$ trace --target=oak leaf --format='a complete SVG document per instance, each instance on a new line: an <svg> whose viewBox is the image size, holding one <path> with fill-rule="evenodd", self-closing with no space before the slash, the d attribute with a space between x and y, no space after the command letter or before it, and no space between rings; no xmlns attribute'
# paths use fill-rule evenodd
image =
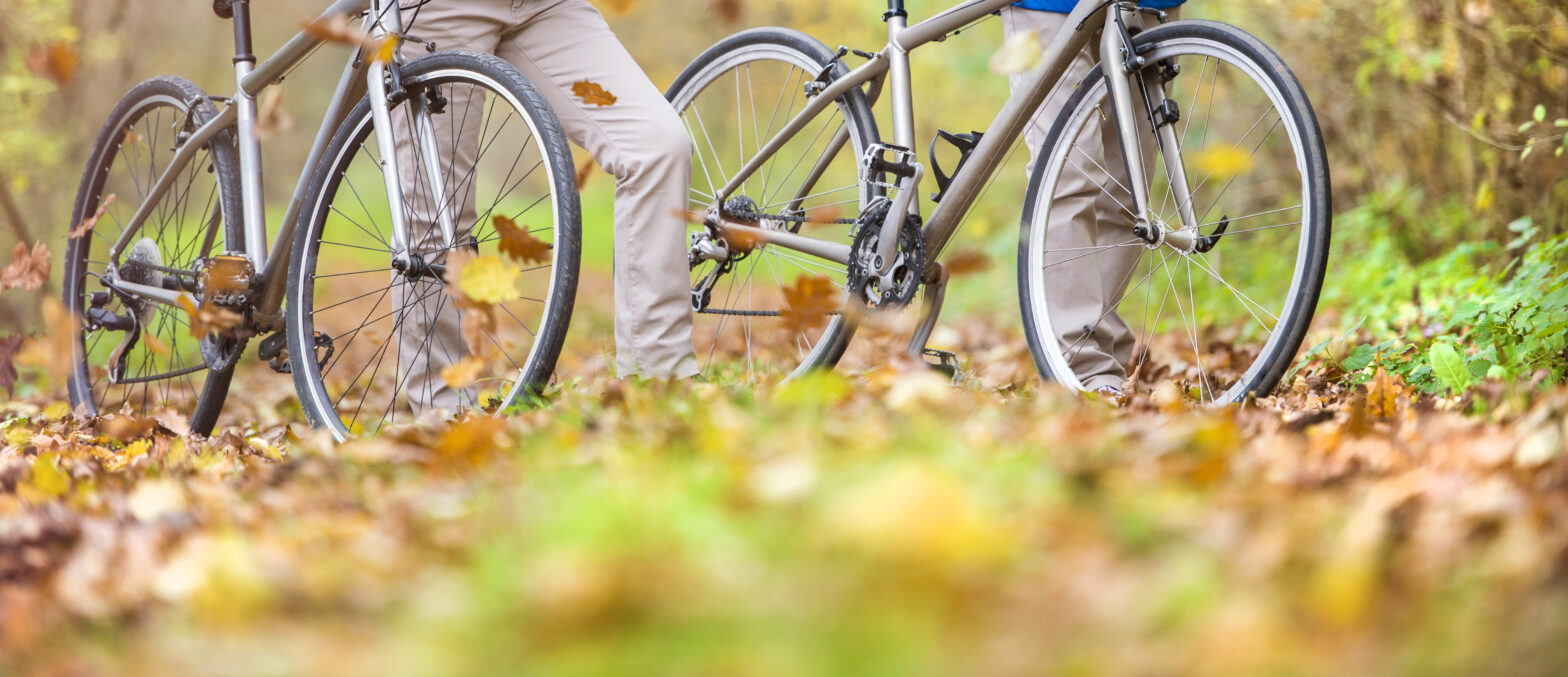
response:
<svg viewBox="0 0 1568 677"><path fill-rule="evenodd" d="M188 294L181 294L176 301L187 315L191 335L200 338L239 327L243 322L243 316L225 308L204 304L199 307Z"/></svg>
<svg viewBox="0 0 1568 677"><path fill-rule="evenodd" d="M545 263L549 261L552 245L536 238L526 229L518 226L512 219L503 215L495 215L492 220L499 239L499 249L515 260L527 263Z"/></svg>
<svg viewBox="0 0 1568 677"><path fill-rule="evenodd" d="M579 97L586 104L603 107L615 104L618 98L597 83L587 80L583 80L572 83L572 93Z"/></svg>
<svg viewBox="0 0 1568 677"><path fill-rule="evenodd" d="M713 14L718 18L721 24L728 26L733 26L741 21L743 7L740 0L713 0L712 9Z"/></svg>
<svg viewBox="0 0 1568 677"><path fill-rule="evenodd" d="M30 250L25 243L18 243L13 250L11 264L0 271L0 293L9 288L19 288L34 292L47 282L51 268L49 250L42 241L36 243Z"/></svg>
<svg viewBox="0 0 1568 677"><path fill-rule="evenodd" d="M783 328L793 333L800 333L825 325L830 315L840 309L840 294L831 280L824 276L802 276L797 278L792 285L784 287L785 307L780 313Z"/></svg>
<svg viewBox="0 0 1568 677"><path fill-rule="evenodd" d="M114 192L104 196L93 215L86 218L69 232L69 239L75 239L83 237L92 231L98 222L106 213L107 209L117 201L117 196Z"/></svg>

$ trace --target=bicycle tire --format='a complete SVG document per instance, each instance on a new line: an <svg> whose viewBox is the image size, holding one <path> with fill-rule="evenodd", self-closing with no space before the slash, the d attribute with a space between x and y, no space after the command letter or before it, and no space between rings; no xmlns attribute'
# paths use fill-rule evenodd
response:
<svg viewBox="0 0 1568 677"><path fill-rule="evenodd" d="M1260 85L1277 111L1282 103L1292 119L1286 134L1294 147L1303 188L1296 265L1286 292L1286 301L1272 329L1264 326L1268 335L1254 362L1221 394L1210 387L1212 404L1232 403L1270 394L1295 357L1313 317L1326 268L1332 221L1332 203L1327 159L1315 114L1297 79L1280 57L1257 39L1232 26L1208 21L1177 21L1145 31L1134 38L1137 51L1148 58L1151 69L1164 54L1175 54L1179 46L1214 45L1214 51L1245 61L1255 83ZM1049 324L1048 288L1039 272L1043 233L1054 196L1042 192L1067 172L1069 121L1087 117L1105 91L1103 75L1097 65L1077 86L1042 145L1026 196L1018 254L1018 274L1021 312L1031 355L1043 378L1077 389L1087 389L1072 368ZM1200 373L1203 369L1197 331L1191 328ZM1239 302L1263 305L1231 287ZM1147 358L1149 337L1140 338ZM1199 266L1225 284L1223 276ZM1190 267L1187 292L1192 295ZM1128 300L1124 292L1115 305ZM1193 327L1197 326L1198 314L1194 309ZM1096 245L1102 250L1118 245ZM1202 73L1196 93L1202 91Z"/></svg>
<svg viewBox="0 0 1568 677"><path fill-rule="evenodd" d="M551 211L554 224L548 296L524 364L493 412L500 412L527 394L539 394L551 378L570 323L578 280L581 212L570 151L560 124L542 95L513 66L492 55L464 50L442 51L411 61L402 68L403 85L411 92L452 83L486 87L505 98L514 111L520 111L534 139L539 140L540 163L551 191ZM288 277L287 330L291 370L306 418L314 426L327 429L340 440L350 437L356 420L345 421L327 387L321 364L297 357L316 353L316 281L326 219L343 184L357 157L356 150L374 131L368 97L358 103L335 133L311 181L305 208L300 211ZM396 405L396 387L389 401Z"/></svg>
<svg viewBox="0 0 1568 677"><path fill-rule="evenodd" d="M115 162L127 140L132 127L157 105L175 108L188 116L187 130L201 125L219 115L205 93L192 82L175 76L159 76L137 84L115 105L94 143L75 199L71 224L81 224L97 210L105 196ZM207 151L215 181L215 206L220 216L223 241L219 244L211 234L214 249L242 242L240 166L232 128L219 132L208 144ZM68 239L64 268L63 299L73 318L84 318L92 243L96 238L106 249L112 241L94 229L91 235ZM100 381L93 374L87 329L80 329L73 340L73 367L67 381L72 406L84 407L89 414L103 413L106 402L94 393ZM232 363L220 371L207 370L195 402L186 415L191 431L199 434L211 433L224 404L234 368ZM143 413L149 413L150 385L143 385ZM172 189L164 197L165 201L182 193ZM116 205L134 211L129 199ZM103 386L103 398L108 398L108 384ZM230 350L244 350L242 341ZM199 163L194 163L182 171L192 171ZM156 363L158 357L144 356ZM147 180L152 180L150 165ZM162 260L166 264L179 262Z"/></svg>

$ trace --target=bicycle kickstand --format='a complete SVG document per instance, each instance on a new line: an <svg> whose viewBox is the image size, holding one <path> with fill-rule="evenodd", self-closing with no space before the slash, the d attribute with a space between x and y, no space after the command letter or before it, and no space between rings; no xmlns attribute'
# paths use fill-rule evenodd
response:
<svg viewBox="0 0 1568 677"><path fill-rule="evenodd" d="M923 316L906 349L906 355L924 361L928 357L935 357L939 360L935 364L927 362L928 366L948 376L955 384L959 381L960 371L956 355L952 352L930 348L926 345L933 332L945 299L945 292L949 277L948 268L937 262L937 279L926 285L923 294Z"/></svg>

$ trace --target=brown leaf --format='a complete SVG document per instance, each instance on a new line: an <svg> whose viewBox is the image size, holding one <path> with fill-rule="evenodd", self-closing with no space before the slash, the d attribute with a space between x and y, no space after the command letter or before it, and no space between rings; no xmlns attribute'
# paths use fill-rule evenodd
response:
<svg viewBox="0 0 1568 677"><path fill-rule="evenodd" d="M740 0L713 0L712 7L713 14L719 19L720 23L726 26L733 26L741 21L743 10L743 6Z"/></svg>
<svg viewBox="0 0 1568 677"><path fill-rule="evenodd" d="M612 105L618 101L616 97L597 83L587 80L583 80L572 83L572 93L582 99L584 103L601 107Z"/></svg>
<svg viewBox="0 0 1568 677"><path fill-rule="evenodd" d="M106 416L99 421L98 427L106 435L124 443L147 436L153 432L157 422L151 417L140 417L123 414Z"/></svg>
<svg viewBox="0 0 1568 677"><path fill-rule="evenodd" d="M788 332L799 333L825 325L832 313L840 309L840 294L829 278L818 276L803 276L797 278L792 285L784 287L785 307L781 312L782 325Z"/></svg>
<svg viewBox="0 0 1568 677"><path fill-rule="evenodd" d="M49 78L62 87L69 86L73 80L79 64L79 56L73 47L65 41L57 41L49 44L35 46L26 58L26 67L35 74Z"/></svg>
<svg viewBox="0 0 1568 677"><path fill-rule="evenodd" d="M179 305L187 313L191 336L199 338L236 328L243 324L243 316L227 309L206 304L198 307L189 295L181 294L178 298Z"/></svg>
<svg viewBox="0 0 1568 677"><path fill-rule="evenodd" d="M378 63L387 63L394 57L399 43L397 36L384 36L377 38L367 33L360 27L354 26L349 14L335 13L320 17L302 25L302 29L307 35L325 41L359 47L365 50L367 58Z"/></svg>
<svg viewBox="0 0 1568 677"><path fill-rule="evenodd" d="M293 118L282 106L282 86L274 86L269 88L263 93L258 109L257 118L254 124L254 130L258 139L265 140L280 134L288 132L293 127Z"/></svg>
<svg viewBox="0 0 1568 677"><path fill-rule="evenodd" d="M955 253L947 257L944 263L950 276L962 276L981 272L989 268L991 264L990 258L984 253L977 251L965 251Z"/></svg>
<svg viewBox="0 0 1568 677"><path fill-rule="evenodd" d="M24 337L17 333L0 340L0 389L4 389L9 397L14 395L14 385L19 375L14 364L14 357L21 345Z"/></svg>
<svg viewBox="0 0 1568 677"><path fill-rule="evenodd" d="M87 218L70 231L69 236L70 239L76 239L84 236L91 232L95 227L97 223L106 213L107 209L117 201L117 194L111 193L104 197L93 215Z"/></svg>
<svg viewBox="0 0 1568 677"><path fill-rule="evenodd" d="M492 454L507 444L506 421L495 417L482 415L475 415L454 425L442 435L435 447L438 456L447 463L460 462L475 466L481 463Z"/></svg>
<svg viewBox="0 0 1568 677"><path fill-rule="evenodd" d="M494 305L476 302L465 299L457 299L454 303L454 307L462 311L460 326L461 335L470 354L482 354L488 344L487 337L497 331L497 318Z"/></svg>
<svg viewBox="0 0 1568 677"><path fill-rule="evenodd" d="M545 263L549 261L552 245L536 238L526 229L520 227L510 218L503 215L496 215L491 219L499 237L499 249L515 260L527 263Z"/></svg>
<svg viewBox="0 0 1568 677"><path fill-rule="evenodd" d="M767 243L763 238L761 228L746 226L731 226L725 225L723 229L723 237L727 244L733 252L738 253L749 252Z"/></svg>
<svg viewBox="0 0 1568 677"><path fill-rule="evenodd" d="M25 341L20 351L15 354L15 364L42 368L51 378L63 380L73 367L74 346L79 330L77 319L57 298L51 296L45 298L41 307L44 330L42 334Z"/></svg>
<svg viewBox="0 0 1568 677"><path fill-rule="evenodd" d="M579 191L583 189L596 166L595 162L590 158L583 163L577 170L576 177L576 186Z"/></svg>
<svg viewBox="0 0 1568 677"><path fill-rule="evenodd" d="M25 243L20 242L13 248L11 265L0 271L0 293L9 288L21 288L33 292L47 282L50 271L50 253L46 245L40 241L30 251Z"/></svg>

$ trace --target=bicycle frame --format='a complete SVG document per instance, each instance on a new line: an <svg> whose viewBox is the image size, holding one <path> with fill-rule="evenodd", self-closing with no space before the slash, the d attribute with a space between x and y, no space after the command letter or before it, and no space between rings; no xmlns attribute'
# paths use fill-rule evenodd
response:
<svg viewBox="0 0 1568 677"><path fill-rule="evenodd" d="M1132 56L1126 28L1136 32L1143 25L1137 11L1126 11L1118 1L1080 2L1046 48L1039 64L1028 75L1029 84L1014 91L957 174L922 230L929 262L923 282L938 282L939 268L935 262L1012 146L1078 54L1100 31L1102 66L1111 84L1111 99L1118 120L1134 120L1134 99L1123 54ZM929 43L942 41L952 32L1012 4L1014 0L971 0L909 27L902 0L889 0L886 14L888 43L863 65L827 85L747 162L716 195L715 204L723 204L771 156L828 106L849 91L869 84L874 92L886 78L891 99L894 143L907 149L916 149L909 53ZM717 219L723 230L744 230L747 237L848 265L850 246L785 231L773 230ZM1149 218L1146 187L1134 180L1137 222L1156 234L1155 243L1170 241L1173 245L1190 247L1197 219L1184 212L1182 230L1167 230ZM1186 177L1172 136L1166 145L1167 172L1180 201L1187 194ZM884 249L882 259L890 265L904 211L895 208L883 225L880 241ZM842 129L818 162L818 175L843 145L848 133ZM1143 176L1143 163L1139 152L1123 152L1130 176ZM1126 149L1136 149L1136 124L1119 125ZM899 201L910 213L918 213L917 186ZM1142 94L1149 98L1151 83L1142 83ZM1103 30L1114 19L1117 30ZM813 176L801 193L807 193Z"/></svg>
<svg viewBox="0 0 1568 677"><path fill-rule="evenodd" d="M357 49L346 64L289 201L274 246L268 248L260 144L255 132L258 94L278 82L325 43L303 31L290 38L273 56L259 63L251 52L249 0L234 0L234 13L236 94L216 117L199 127L177 151L109 252L109 261L116 261L140 230L153 209L201 147L221 132L235 127L241 170L241 190L244 239L239 248L225 242L230 253L243 253L251 262L263 291L253 306L253 327L262 333L281 330L285 266L292 253L293 234L314 167L321 161L330 140L360 96L370 95L378 147L387 167L384 172L389 204L396 204L401 191L387 103L386 66L367 58ZM337 0L322 13L322 20L335 15L357 16L370 12L365 21L372 38L402 32L401 17L396 0ZM115 289L166 305L177 306L183 292L114 279ZM406 255L406 228L403 211L393 208L392 212L392 238L399 255ZM427 151L435 146L423 107L416 107L416 128ZM448 246L454 234L449 214L443 211L439 219ZM431 185L440 188L440 170L427 166L427 173L433 173Z"/></svg>

